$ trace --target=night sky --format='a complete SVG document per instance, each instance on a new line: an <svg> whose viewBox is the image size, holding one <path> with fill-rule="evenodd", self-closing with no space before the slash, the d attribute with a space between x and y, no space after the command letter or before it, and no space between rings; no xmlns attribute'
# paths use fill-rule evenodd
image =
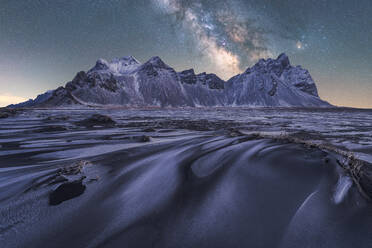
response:
<svg viewBox="0 0 372 248"><path fill-rule="evenodd" d="M372 0L245 0L118 0L0 0L0 106L32 98L38 94L65 84L79 71L90 69L98 58L110 59L132 55L143 63L153 56L159 56L168 64L178 70L194 68L196 72L213 72L222 78L227 79L253 65L260 58L275 57L284 52L288 54L293 65L299 64L310 71L317 85L322 98L336 105L372 108Z"/></svg>

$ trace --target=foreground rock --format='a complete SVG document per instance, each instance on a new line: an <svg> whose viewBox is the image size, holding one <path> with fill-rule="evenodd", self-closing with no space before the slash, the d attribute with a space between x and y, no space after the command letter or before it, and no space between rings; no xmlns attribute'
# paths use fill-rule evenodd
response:
<svg viewBox="0 0 372 248"><path fill-rule="evenodd" d="M95 114L91 116L91 117L78 122L77 121L77 125L88 127L100 126L111 127L115 126L116 123L111 117L103 115L97 114Z"/></svg>
<svg viewBox="0 0 372 248"><path fill-rule="evenodd" d="M49 125L51 126L46 126L35 130L34 132L38 133L51 132L59 132L66 131L67 129L67 128L63 126L53 125Z"/></svg>
<svg viewBox="0 0 372 248"><path fill-rule="evenodd" d="M64 183L59 186L50 194L49 199L49 204L52 205L58 205L65 201L66 201L79 196L85 192L86 187L83 183L81 179L71 182Z"/></svg>
<svg viewBox="0 0 372 248"><path fill-rule="evenodd" d="M0 119L3 119L14 116L16 115L18 111L16 109L2 108L4 109L0 109Z"/></svg>
<svg viewBox="0 0 372 248"><path fill-rule="evenodd" d="M338 161L339 163L351 177L358 188L362 195L370 201L372 202L372 164L369 163L365 161L360 160L356 158L352 155L348 155L350 156L345 157L343 161Z"/></svg>

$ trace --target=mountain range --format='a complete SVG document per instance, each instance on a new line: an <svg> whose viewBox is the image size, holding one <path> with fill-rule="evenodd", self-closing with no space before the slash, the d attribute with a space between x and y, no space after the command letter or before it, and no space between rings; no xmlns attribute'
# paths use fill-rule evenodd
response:
<svg viewBox="0 0 372 248"><path fill-rule="evenodd" d="M308 71L300 66L292 66L286 54L281 54L275 59L261 59L252 67L226 81L220 79L217 75L204 73L196 74L193 69L177 72L158 57L154 57L142 64L132 56L115 59L109 62L101 58L96 62L95 66L86 72L81 71L69 82L64 86L44 93L23 103L7 106L11 107L51 107L88 106L94 107L105 106L122 106L145 107L151 106L164 107L242 106L285 107L327 107L332 106L319 97L316 85Z"/></svg>

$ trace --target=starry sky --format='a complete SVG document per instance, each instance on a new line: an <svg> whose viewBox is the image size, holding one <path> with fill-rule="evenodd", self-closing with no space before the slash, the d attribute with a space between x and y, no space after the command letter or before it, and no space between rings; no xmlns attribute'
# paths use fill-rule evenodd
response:
<svg viewBox="0 0 372 248"><path fill-rule="evenodd" d="M372 0L183 0L0 0L0 106L33 98L38 94L65 84L80 70L87 70L93 66L98 58L110 59L132 55L143 63L153 56L159 56L168 64L180 71L185 69L194 68L196 72L207 72L214 73L226 80L250 67L261 58L276 57L283 52L287 53L293 65L300 65L309 70L317 85L321 97L335 105L355 107L372 108Z"/></svg>

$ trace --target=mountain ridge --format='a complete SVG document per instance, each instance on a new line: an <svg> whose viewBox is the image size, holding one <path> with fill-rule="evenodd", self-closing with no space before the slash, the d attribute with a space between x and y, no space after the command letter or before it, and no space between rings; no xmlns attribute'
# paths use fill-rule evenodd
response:
<svg viewBox="0 0 372 248"><path fill-rule="evenodd" d="M117 58L109 62L103 59L98 59L95 64L90 70L78 72L74 78L64 86L40 95L33 100L8 106L9 107L57 107L86 105L91 106L121 106L146 107L150 106L163 107L220 107L227 106L272 107L331 107L329 103L319 98L317 88L309 72L300 66L292 66L287 55L282 53L275 59L260 59L256 64L245 71L225 81L212 73L195 73L194 68L177 72L157 56L151 58L146 62L142 64L132 56Z"/></svg>

